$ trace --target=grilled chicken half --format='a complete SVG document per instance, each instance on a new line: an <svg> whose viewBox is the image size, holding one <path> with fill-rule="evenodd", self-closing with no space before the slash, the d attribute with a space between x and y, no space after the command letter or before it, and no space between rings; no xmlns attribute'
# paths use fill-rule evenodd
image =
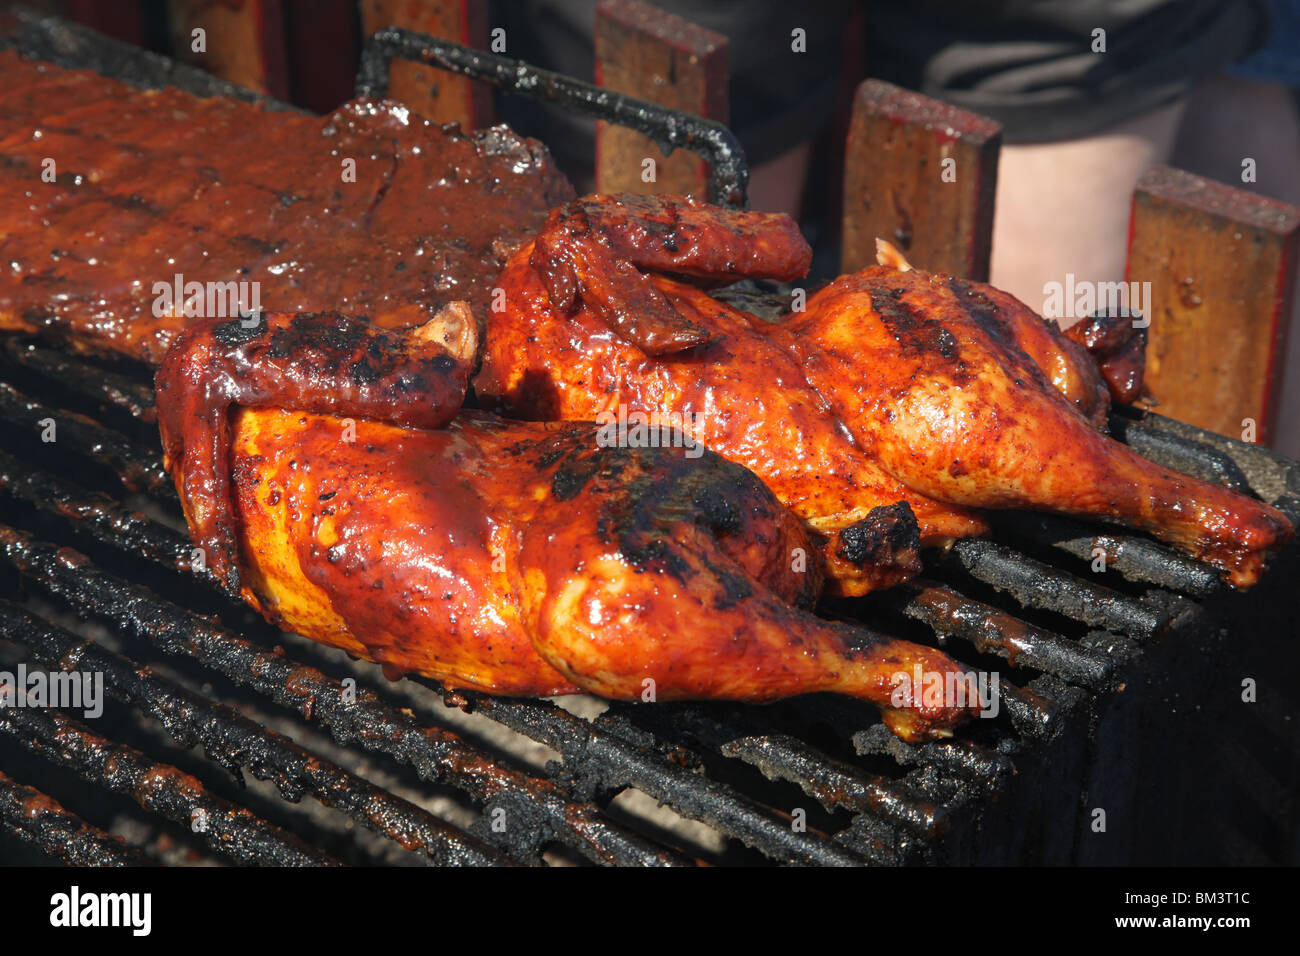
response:
<svg viewBox="0 0 1300 956"><path fill-rule="evenodd" d="M706 447L750 468L799 516L822 545L833 591L854 596L894 583L918 570L916 547L986 532L982 509L1023 508L1113 520L1151 533L1218 567L1229 584L1243 588L1255 583L1268 556L1293 534L1286 516L1263 503L1158 466L1102 433L1110 394L1133 397L1140 350L1129 329L1086 327L1080 337L1103 346L1101 370L1087 351L1015 299L986 285L911 269L894 250L882 245L882 264L836 280L809 298L805 308L772 325L727 305L699 289L699 280L796 279L808 269L809 250L792 222L782 215L729 211L674 197L593 197L554 210L539 237L515 253L501 277L503 309L489 312L484 360L474 391L490 407L529 419L597 419L604 415L674 415ZM908 508L920 527L908 534Z"/></svg>
<svg viewBox="0 0 1300 956"><path fill-rule="evenodd" d="M590 422L527 423L459 410L478 342L469 308L457 302L420 327L397 333L333 315L268 315L262 323L210 320L180 334L156 379L166 464L174 476L192 536L219 578L277 625L384 665L387 673L417 672L453 686L509 695L551 695L584 691L620 699L723 699L762 702L825 690L872 701L894 733L910 741L945 736L979 706L922 696L924 686L959 686L963 671L941 652L814 616L804 609L820 593L822 569L801 524L750 471L702 449L608 447ZM901 680L921 668L923 685Z"/></svg>

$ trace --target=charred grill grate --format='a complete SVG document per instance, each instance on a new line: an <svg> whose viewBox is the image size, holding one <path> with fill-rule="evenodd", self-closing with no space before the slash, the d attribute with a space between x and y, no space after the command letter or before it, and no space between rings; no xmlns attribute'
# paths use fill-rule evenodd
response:
<svg viewBox="0 0 1300 956"><path fill-rule="evenodd" d="M148 381L34 344L10 339L0 362L5 448L0 455L0 566L12 570L15 587L0 601L0 634L22 658L47 669L103 673L106 691L130 720L155 727L173 748L203 747L204 773L186 770L71 716L36 710L0 710L0 736L17 749L135 802L165 830L179 827L198 857L262 863L326 863L367 859L353 839L304 840L295 821L268 819L244 805L236 782L244 772L268 782L289 802L306 797L397 845L403 855L435 863L531 863L556 846L551 858L623 864L677 864L711 856L688 839L679 841L654 823L619 809L617 795L630 787L775 862L904 863L960 855L953 836L989 826L989 809L1063 738L1085 737L1086 714L1142 670L1145 643L1193 634L1207 596L1218 589L1206 569L1146 539L1036 515L1008 515L998 540L962 542L946 555L931 555L929 576L864 602L845 602L839 613L895 616L933 645L940 635L954 640L948 651L984 667L1001 667L1004 716L972 727L954 742L911 746L890 737L866 705L815 696L769 708L722 704L614 705L590 720L550 702L445 691L429 680L389 686L373 681L373 669L309 643L287 641L227 599L192 564L171 486L161 483ZM95 828L8 782L0 810L10 831L48 849L81 827L86 843L78 858L114 860ZM512 758L449 727L436 695L550 749L559 760L538 770L512 766ZM412 767L417 784L454 791L478 819L466 824L368 780L358 769L382 761ZM1023 553L1007 542L1027 541L1044 555L1087 558L1080 542L1100 542L1115 558L1107 587ZM324 729L349 759L333 759L242 714L248 697L294 726ZM1277 501L1295 515L1296 467L1243 445L1254 469L1285 489ZM1187 451L1189 439L1154 416L1127 422ZM109 637L89 640L68 629L74 615L107 625ZM56 422L56 442L41 442L42 420ZM1071 634L1046 622L1075 621ZM219 679L228 694L202 690ZM750 858L724 849L717 859Z"/></svg>
<svg viewBox="0 0 1300 956"><path fill-rule="evenodd" d="M67 862L414 863L498 864L552 862L667 865L697 862L862 863L1092 861L1138 850L1098 850L1082 842L1092 806L1133 811L1143 795L1114 771L1116 744L1141 726L1148 748L1131 759L1151 773L1187 755L1151 717L1213 678L1221 647L1208 605L1240 610L1248 599L1224 595L1214 572L1142 537L1055 517L1000 515L995 540L966 542L928 558L927 577L867 600L827 608L945 648L975 668L998 671L1003 686L1003 715L967 728L953 742L912 746L890 736L867 705L826 695L765 707L722 704L617 704L579 716L580 705L445 691L430 681L383 682L374 666L271 629L192 566L175 493L158 460L151 384L144 370L127 362L93 362L11 337L0 348L0 643L3 663L102 673L110 704L93 726L72 712L0 709L0 791L0 850L24 847ZM1257 449L1149 415L1123 413L1111 424L1118 437L1169 466L1258 493L1300 518L1300 467ZM40 18L21 14L16 44L27 52L150 84L173 82L198 92L228 92L208 76ZM1258 844L1294 822L1294 797L1277 800ZM1249 780L1262 793L1288 784L1266 769ZM438 48L426 57L446 67L470 54ZM1086 570L1097 545L1109 556L1105 576ZM1141 817L1178 816L1166 801ZM526 67L512 63L512 81L526 83ZM48 420L58 429L53 443L40 440ZM476 53L481 72L502 69ZM1195 764L1171 785L1192 781Z"/></svg>

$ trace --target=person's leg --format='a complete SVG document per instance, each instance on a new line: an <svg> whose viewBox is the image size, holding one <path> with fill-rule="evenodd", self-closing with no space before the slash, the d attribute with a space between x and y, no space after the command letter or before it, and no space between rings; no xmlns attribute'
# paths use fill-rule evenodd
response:
<svg viewBox="0 0 1300 956"><path fill-rule="evenodd" d="M804 190L811 153L811 142L805 141L788 151L752 169L748 187L748 195L751 207L757 211L784 212L798 220L801 214Z"/></svg>
<svg viewBox="0 0 1300 956"><path fill-rule="evenodd" d="M1068 272L1078 281L1115 282L1123 279L1132 193L1141 174L1151 165L1169 160L1184 105L1180 102L1120 124L1103 134L1060 142L1003 146L1000 157L993 234L991 284L1013 294L1040 313L1044 304L1044 285L1049 282L1064 283ZM1063 319L1061 324L1072 325L1074 319Z"/></svg>
<svg viewBox="0 0 1300 956"><path fill-rule="evenodd" d="M1188 171L1295 205L1300 205L1300 115L1297 111L1293 92L1279 84L1223 74L1205 81L1193 89L1173 153L1173 164ZM1300 458L1300 287L1290 326L1290 338L1283 368L1282 395L1274 448L1288 457ZM1245 158L1255 159L1256 183L1242 183L1242 163Z"/></svg>

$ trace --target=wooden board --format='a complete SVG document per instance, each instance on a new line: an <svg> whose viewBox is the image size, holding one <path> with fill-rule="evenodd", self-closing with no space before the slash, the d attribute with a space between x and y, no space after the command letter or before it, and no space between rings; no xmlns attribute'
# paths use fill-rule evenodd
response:
<svg viewBox="0 0 1300 956"><path fill-rule="evenodd" d="M993 121L878 80L868 79L859 86L854 101L845 159L842 271L851 272L875 263L875 241L878 236L896 245L915 267L981 281L988 279L998 155L1001 143L1001 126Z"/></svg>
<svg viewBox="0 0 1300 956"><path fill-rule="evenodd" d="M168 8L172 50L177 57L229 81L280 99L288 99L288 75L285 53L283 11L280 0L168 0ZM194 29L204 30L204 52L194 51Z"/></svg>
<svg viewBox="0 0 1300 956"><path fill-rule="evenodd" d="M404 103L415 112L437 123L457 122L465 129L479 128L493 123L491 90L484 84L416 62L394 61L390 77L389 96ZM387 26L397 26L480 49L489 49L488 4L482 0L361 0L362 27L365 37Z"/></svg>
<svg viewBox="0 0 1300 956"><path fill-rule="evenodd" d="M1294 300L1300 209L1165 166L1156 166L1140 179L1133 202L1127 277L1128 282L1150 282L1149 335L1146 381L1161 413L1235 438L1243 438L1244 419L1255 420L1259 442L1270 442L1274 434L1286 337Z"/></svg>
<svg viewBox="0 0 1300 956"><path fill-rule="evenodd" d="M597 7L595 37L595 77L597 85L694 115L726 123L728 114L728 38L639 0L603 0ZM666 157L656 144L641 133L599 121L596 138L596 179L598 191L692 195L707 199L708 165L693 153L679 148ZM653 181L646 182L647 169L652 169Z"/></svg>

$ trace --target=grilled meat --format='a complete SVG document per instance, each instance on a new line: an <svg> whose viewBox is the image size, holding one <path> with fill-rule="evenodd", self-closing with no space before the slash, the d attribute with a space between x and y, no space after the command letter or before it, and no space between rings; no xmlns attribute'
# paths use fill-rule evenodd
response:
<svg viewBox="0 0 1300 956"><path fill-rule="evenodd" d="M1100 314L1079 322L1063 332L1067 338L1085 347L1094 358L1112 399L1119 404L1130 404L1141 397L1145 364L1146 331L1144 327L1135 326L1132 316L1125 314Z"/></svg>
<svg viewBox="0 0 1300 956"><path fill-rule="evenodd" d="M392 424L438 429L458 413L467 387L468 365L477 348L476 325L465 303L450 303L425 325L401 331L387 331L336 314L271 314L263 321L206 321L182 336L157 379L157 404L166 466L175 474L195 542L204 550L206 564L235 593L239 588L236 522L230 507L231 414L239 405L311 410L353 422L353 417L377 417Z"/></svg>
<svg viewBox="0 0 1300 956"><path fill-rule="evenodd" d="M1013 298L988 286L910 269L892 249L882 248L884 264L841 278L808 299L805 309L771 325L719 302L695 286L654 272L723 280L756 275L787 279L807 268L807 248L787 220L762 214L733 212L665 197L591 197L553 212L538 240L516 252L501 277L505 309L488 313L487 350L474 390L480 398L512 415L536 419L592 419L610 413L675 415L708 448L747 466L820 536L835 592L858 595L915 573L915 537L909 542L898 502L906 502L917 521L922 546L985 531L979 508L1027 508L1115 520L1144 529L1219 567L1230 584L1245 588L1256 581L1266 557L1293 533L1285 516L1265 504L1154 465L1102 433L1110 386L1124 394L1124 374L1103 377L1085 350ZM672 348L649 347L626 314L640 314L651 299L661 325L676 315L680 341ZM626 306L594 246L647 273Z"/></svg>
<svg viewBox="0 0 1300 956"><path fill-rule="evenodd" d="M914 494L864 455L834 408L809 385L797 358L771 339L766 323L714 300L701 290L656 274L638 275L660 302L650 314L643 291L634 307L590 301L592 286L616 297L618 287L583 267L603 260L589 251L600 246L626 263L682 274L712 269L714 275L796 277L807 269L811 251L787 218L753 212L721 218L713 207L626 196L622 200L588 199L553 214L538 242L517 252L501 276L505 309L488 313L483 367L474 384L478 399L512 416L535 419L594 419L619 410L699 415L684 427L708 447L754 471L810 528L827 564L831 582L843 593L858 594L892 585L920 570L919 547L987 530L979 515ZM676 322L695 345L687 350L656 356L644 348L646 335L635 325L653 313L661 326ZM621 326L607 318L622 313Z"/></svg>
<svg viewBox="0 0 1300 956"><path fill-rule="evenodd" d="M78 348L116 351L157 365L175 334L198 316L236 315L240 311L343 311L391 328L419 325L449 300L465 300L485 310L504 254L538 230L550 208L573 195L544 148L502 127L467 134L432 125L394 102L354 100L326 117L283 112L228 98L199 98L177 90L141 91L90 71L69 70L0 50L0 189L10 198L0 212L0 329L47 330ZM185 283L214 284L213 293L185 310ZM257 301L235 306L241 283L256 283ZM163 292L182 276L181 297Z"/></svg>
<svg viewBox="0 0 1300 956"><path fill-rule="evenodd" d="M158 376L158 404L165 451L194 537L221 578L277 625L383 664L390 674L415 671L450 685L504 694L547 695L586 691L614 698L771 700L814 691L836 692L877 703L890 728L910 741L945 735L979 705L938 699L900 678L920 669L928 680L955 686L963 677L956 663L936 651L816 617L802 609L819 594L821 571L801 523L750 472L709 452L604 446L591 423L514 423L480 412L456 415L476 348L475 326L464 304L453 304L424 326L399 335L334 315L268 316L263 327L213 319L181 334Z"/></svg>
<svg viewBox="0 0 1300 956"><path fill-rule="evenodd" d="M1007 333L1007 310L976 284L914 270L906 273L879 266L837 280L809 300L807 312L789 317L778 336L792 353L801 356L809 383L843 412L855 439L884 470L920 494L967 507L1031 509L1114 520L1148 532L1219 568L1225 581L1242 589L1256 583L1267 559L1293 532L1284 514L1259 501L1156 465L1091 425Z"/></svg>

